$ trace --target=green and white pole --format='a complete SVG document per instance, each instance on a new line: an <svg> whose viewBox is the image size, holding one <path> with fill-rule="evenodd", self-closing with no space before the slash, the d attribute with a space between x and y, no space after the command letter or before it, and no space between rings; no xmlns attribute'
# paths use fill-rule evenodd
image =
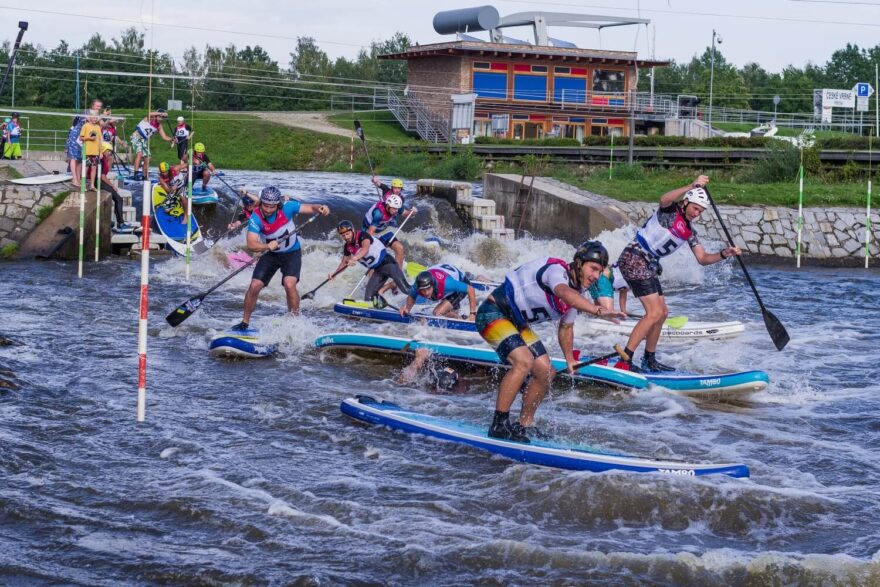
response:
<svg viewBox="0 0 880 587"><path fill-rule="evenodd" d="M612 132L611 137L611 142L609 162L609 180L613 179L613 162L614 140L614 135Z"/></svg>
<svg viewBox="0 0 880 587"><path fill-rule="evenodd" d="M872 152L870 135L869 138L869 172L867 186L866 220L865 227L865 268L869 267L871 236L872 231L871 212L871 203L872 187L871 168Z"/></svg>
<svg viewBox="0 0 880 587"><path fill-rule="evenodd" d="M186 280L190 280L191 246L192 200L193 184L193 149L190 147L189 152L188 179L187 218L185 264L186 262Z"/></svg>
<svg viewBox="0 0 880 587"><path fill-rule="evenodd" d="M85 145L82 148L81 173L80 198L79 213L79 235L78 258L78 278L82 278L83 274L84 248L84 235L85 213L86 175L86 167L87 159L85 153Z"/></svg>
<svg viewBox="0 0 880 587"><path fill-rule="evenodd" d="M97 167L95 172L96 176L96 210L95 233L95 247L94 251L95 257L95 262L99 262L100 248L100 222L101 200L101 177L103 169L103 155L99 155Z"/></svg>
<svg viewBox="0 0 880 587"><path fill-rule="evenodd" d="M801 268L801 253L802 233L804 221L803 216L803 191L804 177L803 154L803 146L801 146L800 153L799 182L799 197L798 208L797 231L796 256L796 267Z"/></svg>

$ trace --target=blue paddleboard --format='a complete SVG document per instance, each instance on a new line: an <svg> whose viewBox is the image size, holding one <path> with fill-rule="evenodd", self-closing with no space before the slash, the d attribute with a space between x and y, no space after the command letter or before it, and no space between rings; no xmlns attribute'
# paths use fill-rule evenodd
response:
<svg viewBox="0 0 880 587"><path fill-rule="evenodd" d="M259 343L259 330L253 328L246 330L227 330L211 340L209 347L209 354L214 357L233 358L265 358L274 355L278 349L278 345Z"/></svg>
<svg viewBox="0 0 880 587"><path fill-rule="evenodd" d="M557 441L542 441L534 438L529 444L507 440L492 438L487 435L488 425L479 426L411 411L389 402L380 402L367 396L343 399L340 407L343 413L355 419L371 424L387 426L392 429L471 446L517 461L563 469L600 472L614 470L633 472L649 472L681 476L725 475L733 477L750 477L747 465L736 463L718 464L689 463L631 456L610 452L594 447Z"/></svg>

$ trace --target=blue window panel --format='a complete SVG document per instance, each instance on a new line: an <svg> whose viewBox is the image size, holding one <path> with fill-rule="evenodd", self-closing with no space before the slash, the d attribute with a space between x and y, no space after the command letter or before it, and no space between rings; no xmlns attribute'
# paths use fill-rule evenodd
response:
<svg viewBox="0 0 880 587"><path fill-rule="evenodd" d="M554 79L554 102L577 103L586 103L586 78L574 78L558 77Z"/></svg>
<svg viewBox="0 0 880 587"><path fill-rule="evenodd" d="M503 73L476 72L473 73L473 91L481 98L507 99L507 74Z"/></svg>
<svg viewBox="0 0 880 587"><path fill-rule="evenodd" d="M585 122L585 118L581 117L570 117L569 121L573 123L578 122L576 123L581 123Z"/></svg>
<svg viewBox="0 0 880 587"><path fill-rule="evenodd" d="M514 76L514 90L513 92L515 100L534 101L546 102L547 90L547 76L525 75L518 74Z"/></svg>
<svg viewBox="0 0 880 587"><path fill-rule="evenodd" d="M614 106L624 106L626 101L622 98L610 98L609 101L609 105Z"/></svg>

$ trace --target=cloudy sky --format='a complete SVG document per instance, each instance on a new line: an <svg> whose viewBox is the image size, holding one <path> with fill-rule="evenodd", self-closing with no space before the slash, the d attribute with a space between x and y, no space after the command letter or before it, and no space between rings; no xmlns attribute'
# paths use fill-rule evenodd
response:
<svg viewBox="0 0 880 587"><path fill-rule="evenodd" d="M25 39L52 49L62 38L77 47L95 32L109 38L131 25L145 31L147 42L177 58L191 45L260 45L285 67L297 36L312 36L331 57L354 57L362 46L402 30L421 45L451 39L434 33L431 19L438 10L482 5L478 2L407 0L211 0L191 1L151 0L101 0L97 2L45 0L11 3L0 5L0 39L14 39L19 19L31 22ZM639 55L687 60L710 44L713 27L723 36L722 53L737 66L753 61L774 72L789 64L824 63L833 51L850 42L867 48L880 42L880 0L618 0L496 0L491 3L503 15L532 10L641 17L653 20L651 27L627 27L600 33L583 29L552 28L551 35L574 42L581 47L639 51ZM519 38L531 38L527 29L507 29L506 34Z"/></svg>

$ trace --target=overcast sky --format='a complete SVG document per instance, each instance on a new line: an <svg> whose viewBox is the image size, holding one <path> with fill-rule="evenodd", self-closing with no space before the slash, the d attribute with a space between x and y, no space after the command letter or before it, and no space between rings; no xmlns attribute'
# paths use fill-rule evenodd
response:
<svg viewBox="0 0 880 587"><path fill-rule="evenodd" d="M25 4L30 8L16 8L8 1L0 7L0 39L14 39L17 20L27 20L30 24L25 40L53 49L61 38L78 47L95 31L108 39L132 24L145 31L147 44L178 58L188 46L260 45L285 68L297 36L312 36L331 57L354 57L361 46L402 31L420 45L453 39L433 32L432 19L437 10L484 5L480 2L408 0L204 0L199 2L162 0L103 0L88 2L65 0L37 0ZM880 42L880 0L739 0L735 1L659 0L539 0L497 0L491 3L503 15L532 10L644 17L652 20L652 27L625 27L598 32L574 28L553 28L550 35L575 42L579 47L638 51L641 57L650 57L653 49L658 57L686 61L710 44L713 27L724 37L720 50L737 66L754 61L775 72L789 64L824 63L834 51L849 42L868 48ZM528 29L506 29L506 35L531 40Z"/></svg>

